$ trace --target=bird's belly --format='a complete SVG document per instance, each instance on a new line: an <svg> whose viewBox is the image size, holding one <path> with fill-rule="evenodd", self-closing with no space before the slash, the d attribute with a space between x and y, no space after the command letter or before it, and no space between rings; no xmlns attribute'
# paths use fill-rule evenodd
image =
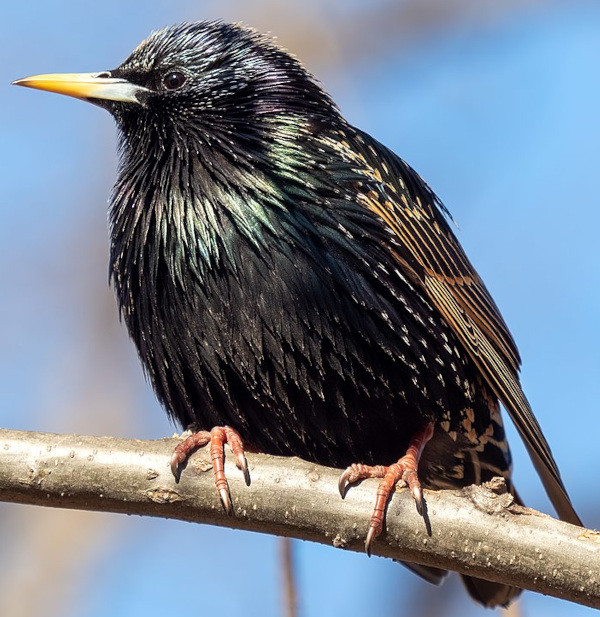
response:
<svg viewBox="0 0 600 617"><path fill-rule="evenodd" d="M152 294L157 298L154 319L137 324L135 311L127 323L158 397L172 417L185 427L191 424L203 429L225 424L237 429L247 443L266 453L296 456L328 466L343 467L352 463L391 464L403 455L414 433L427 422L434 422L443 433L458 437L447 442L457 448L472 447L489 424L491 411L471 360L462 351L449 327L414 287L405 291L411 305L403 304L401 287L391 292L365 276L360 283L369 292L359 298L337 279L328 280L311 262L277 263L277 269L266 271L264 262L241 258L236 276L206 280L199 287L190 287L184 303L178 288Z"/></svg>
<svg viewBox="0 0 600 617"><path fill-rule="evenodd" d="M425 361L421 367L402 340L396 341L393 353L349 328L333 334L331 324L321 321L318 328L294 324L287 335L272 332L262 319L257 323L227 329L223 323L215 324L190 341L184 333L179 339L182 348L171 351L168 372L154 384L159 397L183 426L193 424L204 429L226 424L238 430L247 444L264 453L298 457L321 464L340 468L355 462L370 464L391 464L403 455L413 434L426 422L433 421L445 437L445 453L454 446L456 451L477 447L479 435L484 433L490 422L489 402L479 392L471 362L456 360L455 367L441 380L439 370L429 371ZM444 459L432 447L432 466ZM443 464L452 466L457 463L447 455Z"/></svg>

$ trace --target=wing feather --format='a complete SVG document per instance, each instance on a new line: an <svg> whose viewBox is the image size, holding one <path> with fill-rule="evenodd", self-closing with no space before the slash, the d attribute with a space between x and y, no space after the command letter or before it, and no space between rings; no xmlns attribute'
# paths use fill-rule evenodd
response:
<svg viewBox="0 0 600 617"><path fill-rule="evenodd" d="M444 215L450 215L428 186L413 169L389 150L364 133L357 131L352 148L354 158L364 165L363 172L371 181L362 197L363 204L382 218L393 233L395 242L391 252L402 269L410 269L409 275L420 284L457 336L489 385L507 409L520 433L547 492L561 519L581 526L581 522L570 501L548 444L522 390L518 375L520 359L516 345L494 301L454 235Z"/></svg>

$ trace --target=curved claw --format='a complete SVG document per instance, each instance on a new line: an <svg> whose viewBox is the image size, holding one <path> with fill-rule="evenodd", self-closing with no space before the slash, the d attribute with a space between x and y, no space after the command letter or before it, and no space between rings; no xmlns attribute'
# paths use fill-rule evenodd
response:
<svg viewBox="0 0 600 617"><path fill-rule="evenodd" d="M237 466L243 473L245 482L247 486L250 486L251 481L250 480L250 475L249 471L246 457L242 454L238 454L237 459Z"/></svg>
<svg viewBox="0 0 600 617"><path fill-rule="evenodd" d="M371 546L373 541L379 534L374 526L370 525L368 533L365 542L365 551L368 557L371 557Z"/></svg>
<svg viewBox="0 0 600 617"><path fill-rule="evenodd" d="M173 452L173 453L170 460L170 467L173 475L178 482L180 476L180 472L179 463L180 465L179 457L177 453L178 452Z"/></svg>
<svg viewBox="0 0 600 617"><path fill-rule="evenodd" d="M342 499L345 499L346 492L349 482L349 478L351 474L350 467L341 474L338 480L338 489Z"/></svg>
<svg viewBox="0 0 600 617"><path fill-rule="evenodd" d="M412 486L411 492L418 512L420 516L423 516L424 508L423 497L423 493L420 485Z"/></svg>
<svg viewBox="0 0 600 617"><path fill-rule="evenodd" d="M220 488L219 491L221 501L224 508L228 516L233 516L233 508L230 497L229 492L226 488Z"/></svg>

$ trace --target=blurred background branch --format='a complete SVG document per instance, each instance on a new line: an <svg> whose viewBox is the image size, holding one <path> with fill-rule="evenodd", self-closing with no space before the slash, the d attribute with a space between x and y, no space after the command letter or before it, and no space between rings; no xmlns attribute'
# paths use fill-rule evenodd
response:
<svg viewBox="0 0 600 617"><path fill-rule="evenodd" d="M244 529L308 540L356 551L362 551L377 481L363 482L361 486L351 488L345 502L337 494L337 470L317 466L298 459L255 454L247 455L252 481L248 488L233 463L226 468L236 515L229 518L220 506L214 484L209 448L204 448L191 458L178 484L171 475L169 462L176 440L133 440L0 430L0 500L29 504L163 517ZM372 551L382 556L452 569L478 577L530 589L600 609L600 534L564 523L515 504L500 478L484 487L470 487L461 491L426 491L426 517L418 515L412 499L405 490L393 498L387 511L387 534L376 541Z"/></svg>
<svg viewBox="0 0 600 617"><path fill-rule="evenodd" d="M283 590L282 596L283 602L283 615L286 617L297 617L298 613L297 607L298 601L298 594L293 554L293 545L292 540L288 537L280 537L281 562L282 566Z"/></svg>

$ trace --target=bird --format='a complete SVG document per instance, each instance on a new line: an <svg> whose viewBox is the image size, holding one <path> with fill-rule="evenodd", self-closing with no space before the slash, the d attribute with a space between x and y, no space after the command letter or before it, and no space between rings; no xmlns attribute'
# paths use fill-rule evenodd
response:
<svg viewBox="0 0 600 617"><path fill-rule="evenodd" d="M414 169L379 141L350 124L316 78L272 38L244 25L211 20L183 23L155 31L116 69L94 73L34 75L12 83L80 98L111 112L118 126L120 166L110 201L110 275L120 312L152 387L171 419L193 432L174 449L171 465L176 478L195 449L210 443L216 486L226 511L233 510L223 464L225 443L230 445L236 464L250 483L245 448L343 469L338 485L342 498L351 485L368 477L380 479L365 543L367 554L385 526L385 508L396 486L407 487L421 513L424 488L441 489L481 484L499 475L519 501L511 479L511 457L499 404L503 405L519 432L559 518L581 526L548 444L519 382L520 355L500 311L457 239L449 210ZM463 576L468 592L484 606L506 605L521 592L517 588ZM408 563L430 582L440 582L444 571Z"/></svg>

